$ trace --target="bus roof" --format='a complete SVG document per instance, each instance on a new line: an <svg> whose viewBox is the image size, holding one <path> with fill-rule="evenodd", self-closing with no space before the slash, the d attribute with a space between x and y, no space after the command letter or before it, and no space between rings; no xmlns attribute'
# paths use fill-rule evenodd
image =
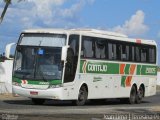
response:
<svg viewBox="0 0 160 120"><path fill-rule="evenodd" d="M83 29L32 29L24 30L23 33L48 33L52 34L52 33L56 34L54 33L61 34L79 34L87 36L99 37L111 39L116 40L124 41L128 42L141 43L145 44L156 45L156 42L153 40L136 39L130 38L126 35L119 33L102 30L94 29L89 29L83 28L85 29L81 28Z"/></svg>
<svg viewBox="0 0 160 120"><path fill-rule="evenodd" d="M26 32L29 33L56 33L54 32L58 33L56 32L60 33L59 32L69 33L76 32L81 33L79 32L83 33L83 32L87 33L91 33L105 35L111 36L124 37L128 37L126 35L119 33L111 32L103 30L93 29L31 29L27 30L24 30L25 34Z"/></svg>

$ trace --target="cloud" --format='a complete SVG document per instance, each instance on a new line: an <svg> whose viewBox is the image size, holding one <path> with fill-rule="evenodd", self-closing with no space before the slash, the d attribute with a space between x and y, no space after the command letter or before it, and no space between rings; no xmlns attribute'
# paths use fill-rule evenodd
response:
<svg viewBox="0 0 160 120"><path fill-rule="evenodd" d="M112 30L118 32L133 36L136 35L141 35L145 33L149 30L148 26L144 24L145 15L143 11L142 10L138 10L135 14L136 15L132 15L130 19L126 21L125 22L123 25L120 25L113 28Z"/></svg>
<svg viewBox="0 0 160 120"><path fill-rule="evenodd" d="M14 25L18 23L21 28L27 28L34 27L32 28L39 27L75 27L79 23L81 19L80 20L79 14L84 6L88 4L92 4L96 1L94 0L51 0L21 0L24 2L21 2L17 3L18 0L13 0L12 4L9 7L7 13L4 19L12 25ZM66 2L71 2L72 4L68 7L67 7L63 5L68 3Z"/></svg>
<svg viewBox="0 0 160 120"><path fill-rule="evenodd" d="M47 26L53 25L52 24L54 20L55 14L57 12L57 8L59 8L68 0L26 0L25 3L26 4L29 6L25 7L25 10L31 13L30 14L28 17L28 18L32 18L33 21L32 21L34 26L33 27L35 26L36 22L39 22ZM24 5L23 7L20 9L24 9ZM30 9L29 11L27 10Z"/></svg>
<svg viewBox="0 0 160 120"><path fill-rule="evenodd" d="M47 27L54 28L54 27L69 28L78 27L78 26L81 21L79 14L84 6L93 4L95 0L22 0L21 2L17 2L20 0L12 0L12 3L7 10L6 14L0 28L0 40L6 41L1 44L2 45L6 44L10 42L17 41L19 35L22 30L32 28L43 28ZM0 4L0 14L4 7L4 1L2 5ZM0 51L2 51L2 47L0 47ZM2 1L3 0L0 0L1 2L2 3Z"/></svg>

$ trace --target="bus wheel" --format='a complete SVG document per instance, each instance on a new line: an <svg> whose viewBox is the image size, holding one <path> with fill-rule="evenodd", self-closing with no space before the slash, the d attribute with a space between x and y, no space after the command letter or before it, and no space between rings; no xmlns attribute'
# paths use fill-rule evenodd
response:
<svg viewBox="0 0 160 120"><path fill-rule="evenodd" d="M130 94L129 101L130 104L134 104L136 101L137 91L135 86L132 86Z"/></svg>
<svg viewBox="0 0 160 120"><path fill-rule="evenodd" d="M40 105L44 104L45 100L46 99L42 99L32 98L32 102L36 105Z"/></svg>
<svg viewBox="0 0 160 120"><path fill-rule="evenodd" d="M139 104L140 104L144 95L144 90L142 86L141 85L137 93L136 98L136 103Z"/></svg>
<svg viewBox="0 0 160 120"><path fill-rule="evenodd" d="M78 100L74 101L74 104L78 106L80 106L85 105L85 104L87 100L88 94L87 90L85 86L82 86L79 91Z"/></svg>

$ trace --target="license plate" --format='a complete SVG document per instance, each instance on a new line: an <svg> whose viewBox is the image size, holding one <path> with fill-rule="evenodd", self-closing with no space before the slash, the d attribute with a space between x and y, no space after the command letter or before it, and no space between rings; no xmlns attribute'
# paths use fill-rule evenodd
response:
<svg viewBox="0 0 160 120"><path fill-rule="evenodd" d="M33 95L38 95L38 92L34 91L30 91L30 94Z"/></svg>

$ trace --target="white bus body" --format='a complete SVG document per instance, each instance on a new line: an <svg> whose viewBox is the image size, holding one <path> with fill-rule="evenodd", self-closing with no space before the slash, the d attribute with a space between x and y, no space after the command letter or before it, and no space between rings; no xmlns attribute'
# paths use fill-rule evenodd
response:
<svg viewBox="0 0 160 120"><path fill-rule="evenodd" d="M13 93L32 98L33 102L39 104L43 103L45 99L68 100L75 100L77 105L84 105L87 99L95 99L118 98L128 98L130 103L140 102L143 97L151 96L156 94L157 66L157 46L154 40L131 39L124 35L100 30L88 29L42 29L34 30L25 30L20 36L17 46L14 63L13 74ZM62 62L61 55L64 46L69 46L66 50L67 57ZM54 56L55 62L53 65L46 62L50 56ZM45 59L46 58L45 63L41 63L41 60Z"/></svg>

